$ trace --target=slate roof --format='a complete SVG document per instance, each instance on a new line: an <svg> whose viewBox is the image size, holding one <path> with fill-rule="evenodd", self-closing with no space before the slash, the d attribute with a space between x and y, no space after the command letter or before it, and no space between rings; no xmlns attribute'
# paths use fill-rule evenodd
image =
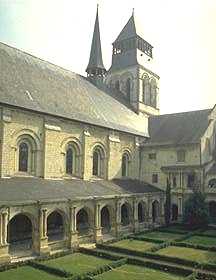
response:
<svg viewBox="0 0 216 280"><path fill-rule="evenodd" d="M203 135L208 126L208 117L212 109L207 109L205 110L193 111L181 113L169 114L154 116L149 117L149 133L150 137L148 141L147 141L145 145L177 145L193 143L199 143L200 139Z"/></svg>
<svg viewBox="0 0 216 280"><path fill-rule="evenodd" d="M144 39L144 35L141 26L138 21L136 17L135 17L133 13L132 15L120 33L115 41L116 42L117 42L131 38L138 36Z"/></svg>
<svg viewBox="0 0 216 280"><path fill-rule="evenodd" d="M111 96L108 91L101 90L92 84L84 77L40 59L4 44L0 42L0 104L6 104L38 112L75 120L104 127L137 135L144 136L148 136L147 127L144 118L139 116L116 99Z"/></svg>
<svg viewBox="0 0 216 280"><path fill-rule="evenodd" d="M164 192L160 189L143 182L136 180L129 179L129 180L118 179L111 181L99 180L91 181L87 181L75 179L71 180L52 180L36 178L29 178L19 177L7 179L7 178L0 179L0 206L8 202L15 203L15 202L28 201L35 202L39 200L50 200L63 199L67 200L69 199L74 200L87 198L92 197L113 196L124 195L129 195L136 194L162 192Z"/></svg>
<svg viewBox="0 0 216 280"><path fill-rule="evenodd" d="M97 6L97 10L95 23L93 36L92 41L90 56L89 63L87 67L87 70L92 68L96 68L105 69L103 62L102 56L101 45L100 34L99 23L98 12L98 8Z"/></svg>

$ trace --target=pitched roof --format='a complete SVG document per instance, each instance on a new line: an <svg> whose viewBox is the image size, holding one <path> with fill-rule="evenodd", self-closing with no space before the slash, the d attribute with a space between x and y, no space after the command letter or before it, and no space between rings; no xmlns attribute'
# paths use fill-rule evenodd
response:
<svg viewBox="0 0 216 280"><path fill-rule="evenodd" d="M47 200L51 199L53 201L57 199L66 199L77 200L92 197L106 197L122 195L142 194L146 193L157 192L164 192L158 188L154 187L143 182L138 182L138 180L127 180L126 179L124 183L123 180L119 180L107 181L103 180L87 181L75 179L71 180L52 180L36 178L21 178L16 178L4 179L0 179L0 205L9 202L18 203L22 201L30 201L35 202L39 200Z"/></svg>
<svg viewBox="0 0 216 280"><path fill-rule="evenodd" d="M6 104L38 112L75 120L90 124L96 125L141 136L147 136L148 134L144 118L139 116L116 99L112 97L110 92L101 90L92 84L84 77L40 59L4 44L0 42L0 103Z"/></svg>
<svg viewBox="0 0 216 280"><path fill-rule="evenodd" d="M147 141L145 145L173 145L171 144L178 145L192 143L199 143L200 139L204 133L208 126L208 116L212 109L206 109L208 110L203 110L187 112L181 113L169 114L154 116L149 117L149 133L150 137L148 141Z"/></svg>
<svg viewBox="0 0 216 280"><path fill-rule="evenodd" d="M98 6L96 16L94 30L92 41L90 56L88 65L86 71L91 68L96 68L105 69L105 68L103 64L102 54L101 47L100 32L99 25L98 10Z"/></svg>
<svg viewBox="0 0 216 280"><path fill-rule="evenodd" d="M144 35L141 26L138 21L136 17L135 17L133 13L132 15L120 33L115 41L116 42L118 42L127 39L132 38L138 36L144 39Z"/></svg>

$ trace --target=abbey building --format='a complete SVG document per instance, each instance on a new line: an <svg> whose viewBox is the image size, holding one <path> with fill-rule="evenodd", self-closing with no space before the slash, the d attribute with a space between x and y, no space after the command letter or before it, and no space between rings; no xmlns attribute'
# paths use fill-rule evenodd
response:
<svg viewBox="0 0 216 280"><path fill-rule="evenodd" d="M216 133L215 127L216 109L165 115L160 115L159 106L159 77L153 66L153 47L145 40L133 14L113 44L112 63L110 70L105 69L102 57L98 13L97 11L89 62L86 70L87 78L47 62L4 44L0 43L0 165L0 263L7 262L14 258L27 255L41 255L53 253L57 250L75 249L80 243L95 242L102 242L106 239L138 231L164 223L164 208L167 179L172 183L172 220L176 221L181 218L185 201L195 187L206 193L211 215L216 217L216 165L215 161Z"/></svg>

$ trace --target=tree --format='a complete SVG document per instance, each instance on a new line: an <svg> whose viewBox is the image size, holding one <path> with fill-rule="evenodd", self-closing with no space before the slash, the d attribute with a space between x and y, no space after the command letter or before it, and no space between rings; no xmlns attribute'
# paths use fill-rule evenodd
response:
<svg viewBox="0 0 216 280"><path fill-rule="evenodd" d="M206 226L208 224L209 220L208 206L206 202L205 201L206 196L198 190L197 190L193 192L193 193L188 199L185 203L184 211L183 216L183 222L191 228L202 227Z"/></svg>
<svg viewBox="0 0 216 280"><path fill-rule="evenodd" d="M171 213L171 184L169 179L167 178L166 196L165 207L165 223L167 227L170 223Z"/></svg>

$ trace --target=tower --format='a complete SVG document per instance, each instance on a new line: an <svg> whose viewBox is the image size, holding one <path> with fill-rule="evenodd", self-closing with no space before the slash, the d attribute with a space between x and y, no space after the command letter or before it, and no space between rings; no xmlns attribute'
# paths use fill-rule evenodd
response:
<svg viewBox="0 0 216 280"><path fill-rule="evenodd" d="M95 22L93 35L91 47L89 62L86 70L88 79L93 83L96 84L99 82L103 82L104 77L106 72L106 70L103 64L102 54L101 47L100 33L99 24L98 10L98 6L97 4L97 9Z"/></svg>
<svg viewBox="0 0 216 280"><path fill-rule="evenodd" d="M116 39L113 44L112 63L111 67L107 73L106 82L109 87L119 90L123 93L133 107L135 112L143 114L147 116L159 114L158 101L158 91L159 77L152 69L153 56L152 54L153 46L143 39L144 37L140 28L136 20L133 12L130 18Z"/></svg>

